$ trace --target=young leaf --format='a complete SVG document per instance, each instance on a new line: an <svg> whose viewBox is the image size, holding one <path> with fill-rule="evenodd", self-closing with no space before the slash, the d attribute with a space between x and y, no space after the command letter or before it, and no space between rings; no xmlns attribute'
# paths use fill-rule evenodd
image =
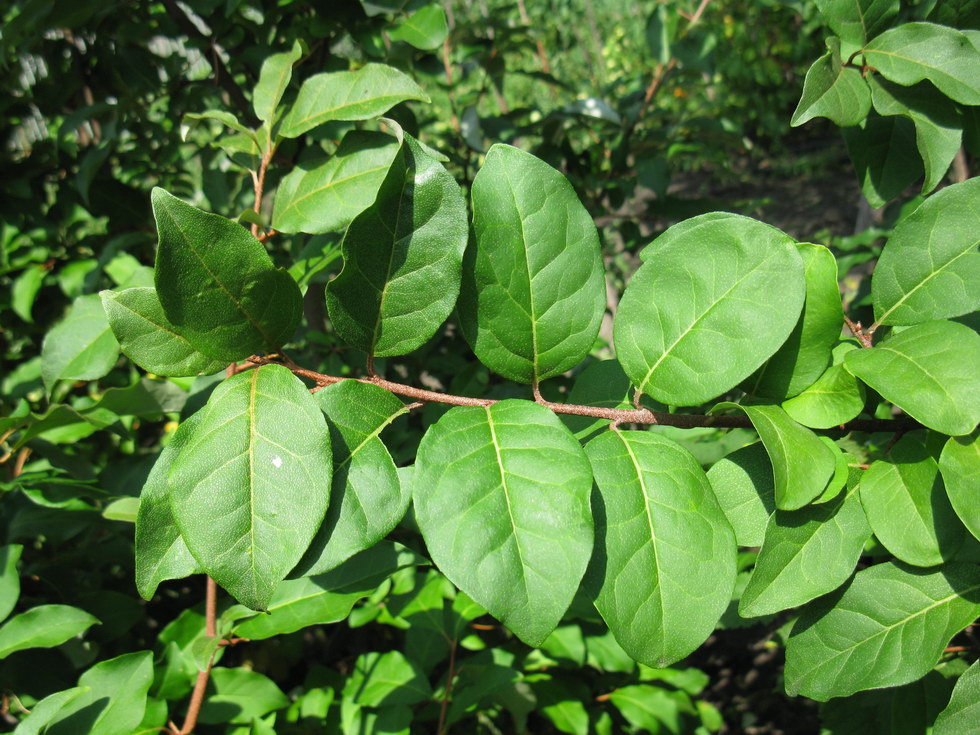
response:
<svg viewBox="0 0 980 735"><path fill-rule="evenodd" d="M327 509L331 474L330 440L325 420L305 386L284 367L268 365L226 379L212 394L203 415L172 464L167 489L175 519L188 548L206 572L248 608L265 609L276 586L301 558L320 525Z"/></svg>
<svg viewBox="0 0 980 735"><path fill-rule="evenodd" d="M211 673L214 691L209 694L200 712L199 722L205 724L248 724L270 712L284 708L290 704L290 700L271 679L257 672L242 668L215 667Z"/></svg>
<svg viewBox="0 0 980 735"><path fill-rule="evenodd" d="M58 645L83 632L93 625L101 623L98 619L83 610L65 605L42 605L30 609L7 620L0 628L0 660L15 652L33 648L50 648Z"/></svg>
<svg viewBox="0 0 980 735"><path fill-rule="evenodd" d="M150 287L128 288L122 291L103 291L99 293L110 326L124 354L147 372L164 376L185 376L216 373L226 366L226 362L215 359L199 351L177 332L177 328L167 319L154 288Z"/></svg>
<svg viewBox="0 0 980 735"><path fill-rule="evenodd" d="M858 125L842 129L842 133L864 195L873 208L881 208L924 174L923 164L915 149L915 127L908 118L898 116L882 117L871 111L866 119Z"/></svg>
<svg viewBox="0 0 980 735"><path fill-rule="evenodd" d="M857 125L866 117L871 105L871 95L867 83L858 69L842 66L840 38L830 37L825 40L829 51L812 64L806 74L801 98L791 119L791 126L799 126L816 117L824 117L843 127Z"/></svg>
<svg viewBox="0 0 980 735"><path fill-rule="evenodd" d="M948 705L937 717L933 731L933 735L956 735L969 732L976 729L976 724L980 719L980 662L974 662L972 666L958 678Z"/></svg>
<svg viewBox="0 0 980 735"><path fill-rule="evenodd" d="M868 40L889 27L890 21L899 12L899 0L817 0L817 5L823 18L834 33L853 46L863 46Z"/></svg>
<svg viewBox="0 0 980 735"><path fill-rule="evenodd" d="M264 122L269 122L274 118L276 109L292 76L292 66L301 57L303 50L301 42L297 40L290 51L271 55L264 60L260 72L259 80L254 89L253 96L253 108L257 117Z"/></svg>
<svg viewBox="0 0 980 735"><path fill-rule="evenodd" d="M837 267L835 257L825 246L798 242L797 247L803 260L806 285L806 294L803 309L798 322L789 336L781 346L745 384L746 390L756 396L780 400L797 394L817 380L831 361L832 349L838 340L843 323L842 305L837 277Z"/></svg>
<svg viewBox="0 0 980 735"><path fill-rule="evenodd" d="M416 141L406 134L400 153L394 159L374 203L352 221L343 240L344 270L328 285L326 297L329 315L337 332L350 344L375 356L401 355L413 351L429 339L451 312L458 296L463 254L467 239L466 205L457 183L443 166L424 153Z"/></svg>
<svg viewBox="0 0 980 735"><path fill-rule="evenodd" d="M793 398L783 401L781 406L793 420L807 427L819 429L828 429L847 422L856 417L865 406L866 396L864 386L843 366L844 356L849 352L859 348L854 342L842 341L832 350L833 362L815 382Z"/></svg>
<svg viewBox="0 0 980 735"><path fill-rule="evenodd" d="M302 301L298 286L287 271L275 268L262 245L243 227L221 216L203 212L159 188L152 191L152 204L159 235L155 269L156 291L167 318L184 338L200 352L226 363L242 359L255 352L278 350L293 334L301 317Z"/></svg>
<svg viewBox="0 0 980 735"><path fill-rule="evenodd" d="M20 596L20 579L17 568L23 549L22 544L8 544L0 547L0 621L5 620L15 606Z"/></svg>
<svg viewBox="0 0 980 735"><path fill-rule="evenodd" d="M761 550L748 584L741 596L738 611L743 618L757 617L798 606L838 588L852 574L865 545L872 532L855 489L841 494L829 502L817 504L795 511L776 511L769 520Z"/></svg>
<svg viewBox="0 0 980 735"><path fill-rule="evenodd" d="M424 436L418 450L413 488L416 519L434 561L445 576L530 645L540 645L561 619L576 592L592 553L593 525L589 504L592 478L588 460L580 446L556 416L545 407L526 401L506 400L487 407L455 407L445 414Z"/></svg>
<svg viewBox="0 0 980 735"><path fill-rule="evenodd" d="M472 186L474 240L467 251L459 309L462 330L478 358L490 369L511 380L534 384L570 369L587 356L599 331L606 295L598 237L594 223L566 179L543 161L517 148L497 143L490 150Z"/></svg>
<svg viewBox="0 0 980 735"><path fill-rule="evenodd" d="M351 380L330 385L317 392L316 399L330 426L334 465L330 504L322 526L292 576L321 574L333 568L361 550L369 548L387 535L404 516L411 498L411 487L400 483L393 460L379 437L380 433L407 410L403 402L391 393L377 386Z"/></svg>
<svg viewBox="0 0 980 735"><path fill-rule="evenodd" d="M973 536L980 540L980 506L978 492L980 485L980 437L952 437L946 442L939 459L939 467L949 500L960 519Z"/></svg>
<svg viewBox="0 0 980 735"><path fill-rule="evenodd" d="M980 615L980 566L964 563L949 563L936 570L925 570L894 563L883 563L858 572L845 589L811 604L797 622L787 644L785 676L787 695L794 696L800 694L821 701L869 689L902 685L920 678L934 666L951 638Z"/></svg>
<svg viewBox="0 0 980 735"><path fill-rule="evenodd" d="M779 406L765 405L742 405L730 403L720 403L711 410L740 409L750 420L759 434L772 462L774 481L774 491L776 507L782 510L796 510L811 502L823 492L834 474L836 463L835 453L810 430L796 423Z"/></svg>
<svg viewBox="0 0 980 735"><path fill-rule="evenodd" d="M975 368L980 362L980 335L965 325L948 321L936 321L916 325L891 335L874 348L855 350L845 356L845 368L922 424L941 433L957 436L970 433L980 420L980 379Z"/></svg>
<svg viewBox="0 0 980 735"><path fill-rule="evenodd" d="M940 564L952 557L963 543L964 530L945 494L938 464L925 445L923 432L903 436L889 452L888 459L875 461L864 474L861 483L861 499L871 526L880 542L900 560L912 565L926 567Z"/></svg>
<svg viewBox="0 0 980 735"><path fill-rule="evenodd" d="M144 599L150 600L159 584L166 580L183 578L200 572L200 568L185 544L173 516L169 497L167 492L169 471L178 454L187 443L203 416L203 412L198 412L189 417L181 426L158 457L141 491L135 529L135 577L137 590Z"/></svg>
<svg viewBox="0 0 980 735"><path fill-rule="evenodd" d="M112 333L98 294L90 294L76 298L66 317L48 332L43 343L41 354L43 381L49 393L57 380L93 380L104 376L112 369L119 355L119 345Z"/></svg>
<svg viewBox="0 0 980 735"><path fill-rule="evenodd" d="M645 261L628 285L616 315L614 335L617 353L624 370L640 391L670 405L697 405L723 393L745 379L782 345L795 327L803 305L805 289L803 262L792 239L775 228L740 215L716 213L697 217L670 228L645 250ZM717 354L725 353L726 360L717 360Z"/></svg>
<svg viewBox="0 0 980 735"><path fill-rule="evenodd" d="M865 46L863 53L865 62L890 81L907 87L927 79L947 96L965 105L980 105L980 49L976 48L965 34L956 29L931 23L906 23L885 31Z"/></svg>
<svg viewBox="0 0 980 735"><path fill-rule="evenodd" d="M392 30L387 33L391 41L402 41L422 50L433 50L438 48L442 45L448 34L448 28L446 14L442 6L434 3L425 6L413 13L402 21Z"/></svg>
<svg viewBox="0 0 980 735"><path fill-rule="evenodd" d="M651 432L603 432L586 446L598 490L594 503L596 522L596 551L586 579L597 608L617 640L633 659L653 667L665 667L692 652L707 638L730 601L735 579L735 537L713 494L708 479L692 455L675 443Z"/></svg>
<svg viewBox="0 0 980 735"><path fill-rule="evenodd" d="M976 204L980 196L980 179L975 178L946 188L925 200L916 210L899 222L881 253L872 278L872 298L877 323L905 325L958 316L980 309L980 254L978 250L980 219Z"/></svg>
<svg viewBox="0 0 980 735"><path fill-rule="evenodd" d="M773 466L763 443L757 442L732 452L714 464L706 473L719 504L733 528L738 546L762 546L769 517L775 509Z"/></svg>
<svg viewBox="0 0 980 735"><path fill-rule="evenodd" d="M276 195L272 227L281 232L303 232L313 234L344 230L354 218L375 201L380 187L400 147L396 139L384 133L358 130L352 130L345 135L335 154L325 161L318 159L309 163L302 162L281 180Z"/></svg>
<svg viewBox="0 0 980 735"><path fill-rule="evenodd" d="M430 101L422 89L409 77L394 68L380 64L370 63L356 71L334 72L318 74L309 78L302 84L296 100L280 126L279 135L288 138L294 138L328 121L342 120L355 121L378 117L400 102L409 100Z"/></svg>

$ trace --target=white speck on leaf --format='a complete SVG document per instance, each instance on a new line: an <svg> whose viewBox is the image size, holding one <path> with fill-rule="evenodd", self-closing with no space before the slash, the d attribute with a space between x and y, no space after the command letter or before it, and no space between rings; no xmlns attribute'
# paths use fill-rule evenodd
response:
<svg viewBox="0 0 980 735"><path fill-rule="evenodd" d="M275 455L272 459L272 463L276 468L280 468L283 464L283 460L277 455Z"/></svg>

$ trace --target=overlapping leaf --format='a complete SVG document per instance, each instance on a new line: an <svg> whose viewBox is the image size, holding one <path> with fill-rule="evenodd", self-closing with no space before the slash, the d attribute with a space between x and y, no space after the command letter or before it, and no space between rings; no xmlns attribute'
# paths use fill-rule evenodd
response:
<svg viewBox="0 0 980 735"><path fill-rule="evenodd" d="M595 505L597 547L587 582L598 610L622 647L636 660L654 667L663 667L686 656L706 639L729 603L735 579L735 536L714 496L709 481L693 456L675 443L652 432L605 432L586 446L598 489Z"/></svg>
<svg viewBox="0 0 980 735"><path fill-rule="evenodd" d="M442 6L433 3L424 6L404 19L392 30L388 34L392 41L403 41L421 50L433 50L439 48L447 37L448 29L446 14Z"/></svg>
<svg viewBox="0 0 980 735"><path fill-rule="evenodd" d="M418 451L413 489L415 515L428 549L440 570L455 584L530 645L540 645L559 622L577 590L592 552L593 524L589 504L592 476L584 451L556 416L544 407L525 401L508 400L485 407L455 407L426 432Z"/></svg>
<svg viewBox="0 0 980 735"><path fill-rule="evenodd" d="M512 380L532 384L566 371L586 357L592 347L602 319L606 295L598 237L592 219L565 178L544 162L516 148L498 143L491 148L473 184L472 193L474 241L467 251L459 309L464 334L479 359L492 370Z"/></svg>
<svg viewBox="0 0 980 735"><path fill-rule="evenodd" d="M980 662L975 662L958 680L954 688L947 707L940 713L935 722L934 735L957 735L976 729L976 724L980 719Z"/></svg>
<svg viewBox="0 0 980 735"><path fill-rule="evenodd" d="M861 46L880 32L888 28L890 20L899 12L899 0L817 0L817 5L822 16L834 33L853 46Z"/></svg>
<svg viewBox="0 0 980 735"><path fill-rule="evenodd" d="M645 250L643 265L632 278L621 301L615 323L615 344L622 367L639 390L669 405L697 405L727 391L754 371L784 343L796 324L803 304L805 288L802 260L792 239L775 228L740 215L716 213L697 217L670 228Z"/></svg>
<svg viewBox="0 0 980 735"><path fill-rule="evenodd" d="M866 398L864 386L843 365L844 356L849 352L859 348L854 342L843 341L832 350L833 362L816 381L794 397L782 402L781 406L794 421L811 428L828 429L845 423L856 417L864 407Z"/></svg>
<svg viewBox="0 0 980 735"><path fill-rule="evenodd" d="M104 376L112 369L119 355L119 345L111 330L98 295L90 294L76 298L67 316L46 334L41 350L42 376L45 386L49 392L58 380L92 380Z"/></svg>
<svg viewBox="0 0 980 735"><path fill-rule="evenodd" d="M299 561L323 520L328 505L331 474L330 442L326 422L305 386L284 367L268 365L235 376L223 382L212 394L200 420L186 439L169 473L169 494L173 513L187 547L208 574L245 605L254 609L265 609L276 586Z"/></svg>
<svg viewBox="0 0 980 735"><path fill-rule="evenodd" d="M911 120L901 116L883 117L872 111L863 122L855 126L845 128L841 131L863 193L872 207L881 208L924 174L923 163L916 151L915 128Z"/></svg>
<svg viewBox="0 0 980 735"><path fill-rule="evenodd" d="M856 125L866 117L871 105L871 96L868 86L858 69L842 66L840 38L832 37L827 39L828 52L812 64L805 77L802 96L791 119L791 125L799 126L816 117L824 117L843 127Z"/></svg>
<svg viewBox="0 0 980 735"><path fill-rule="evenodd" d="M48 648L56 646L81 633L100 622L96 617L81 609L66 605L53 604L34 607L7 620L0 628L0 660L15 652L35 648Z"/></svg>
<svg viewBox="0 0 980 735"><path fill-rule="evenodd" d="M734 530L738 546L762 546L765 530L770 516L775 509L773 466L763 443L757 442L732 452L713 464L706 473L718 502Z"/></svg>
<svg viewBox="0 0 980 735"><path fill-rule="evenodd" d="M959 518L974 537L980 540L980 487L980 437L952 437L946 442L939 459L939 467L948 497Z"/></svg>
<svg viewBox="0 0 980 735"><path fill-rule="evenodd" d="M429 339L451 312L459 291L460 275L467 238L466 205L458 186L443 166L425 153L416 141L406 134L401 150L394 158L374 203L352 221L343 240L344 268L327 288L327 307L335 329L348 343L375 356L400 355L412 351Z"/></svg>

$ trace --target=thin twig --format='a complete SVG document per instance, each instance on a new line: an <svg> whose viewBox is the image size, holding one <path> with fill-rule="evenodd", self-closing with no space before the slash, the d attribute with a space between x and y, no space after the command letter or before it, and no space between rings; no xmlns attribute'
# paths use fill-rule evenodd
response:
<svg viewBox="0 0 980 735"><path fill-rule="evenodd" d="M261 215L261 207L264 190L265 178L268 167L274 153L274 147L270 147L263 155L260 163L260 167L258 173L253 175L253 179L255 202L253 209L257 215ZM251 229L252 235L259 238L259 224L253 223Z"/></svg>
<svg viewBox="0 0 980 735"><path fill-rule="evenodd" d="M872 347L872 336L877 325L874 325L866 330L862 326L860 322L853 322L845 313L844 321L850 331L861 343L863 347L868 348Z"/></svg>
<svg viewBox="0 0 980 735"><path fill-rule="evenodd" d="M449 640L450 646L450 654L447 678L447 682L440 708L440 714L437 729L437 735L444 735L448 706L451 696L452 689L455 676L455 664L457 645L457 640L453 638Z"/></svg>
<svg viewBox="0 0 980 735"><path fill-rule="evenodd" d="M178 730L174 731L175 735L189 735L194 731L204 700L206 690L217 649L211 655L204 670L198 672L197 677L183 726ZM205 633L209 637L216 637L217 584L209 575L207 578L206 593Z"/></svg>

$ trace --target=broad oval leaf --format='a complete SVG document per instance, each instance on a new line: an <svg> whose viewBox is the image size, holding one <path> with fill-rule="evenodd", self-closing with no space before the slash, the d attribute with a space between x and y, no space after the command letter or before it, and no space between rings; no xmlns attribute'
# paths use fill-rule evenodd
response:
<svg viewBox="0 0 980 735"><path fill-rule="evenodd" d="M0 659L6 658L12 653L33 648L50 648L58 645L83 632L93 625L100 624L99 619L77 607L53 604L34 607L7 620L0 628Z"/></svg>
<svg viewBox="0 0 980 735"><path fill-rule="evenodd" d="M392 163L374 203L352 221L342 243L345 265L340 274L329 283L326 296L328 311L336 331L350 344L375 356L401 355L412 351L428 340L453 310L459 290L463 255L467 240L466 205L458 185L442 165L426 154L415 140L406 134L402 147Z"/></svg>
<svg viewBox="0 0 980 735"><path fill-rule="evenodd" d="M264 122L270 122L275 116L275 112L292 76L292 68L294 63L299 60L303 52L302 44L297 40L290 51L270 55L263 61L258 81L253 91L253 108L257 117Z"/></svg>
<svg viewBox="0 0 980 735"><path fill-rule="evenodd" d="M838 588L853 572L866 542L872 534L857 492L853 489L828 502L817 504L795 511L776 511L769 520L764 541L748 584L740 597L739 614L743 617L757 617L798 606Z"/></svg>
<svg viewBox="0 0 980 735"><path fill-rule="evenodd" d="M616 315L614 336L618 359L638 390L668 405L697 405L715 397L744 380L782 345L795 327L803 305L805 290L803 262L792 239L773 227L740 215L715 213L688 220L669 229L644 250L644 262L627 286Z"/></svg>
<svg viewBox="0 0 980 735"><path fill-rule="evenodd" d="M980 335L965 325L948 321L936 321L913 326L891 335L873 348L852 351L845 356L845 368L894 404L927 427L944 434L956 436L970 433L980 420L980 379L976 367L980 362Z"/></svg>
<svg viewBox="0 0 980 735"><path fill-rule="evenodd" d="M863 690L901 685L922 677L934 666L951 638L980 615L980 566L964 563L948 563L937 569L925 570L889 562L859 571L846 589L813 603L798 620L787 643L785 677L787 695L794 696L800 694L821 701L850 695Z"/></svg>
<svg viewBox="0 0 980 735"><path fill-rule="evenodd" d="M485 407L455 407L445 414L424 436L418 450L413 486L415 517L434 561L445 576L530 645L540 645L557 625L576 592L592 553L593 525L589 502L592 480L589 463L581 447L551 410L527 401L507 400Z"/></svg>
<svg viewBox="0 0 980 735"><path fill-rule="evenodd" d="M844 356L849 352L859 348L855 343L844 340L833 349L833 362L814 383L792 398L782 402L781 406L793 420L807 427L819 429L828 429L845 423L858 416L864 407L866 399L864 385L855 378L843 365Z"/></svg>
<svg viewBox="0 0 980 735"><path fill-rule="evenodd" d="M284 367L269 364L227 379L212 394L203 414L174 461L170 471L168 492L173 513L184 541L205 572L243 604L254 609L265 609L276 586L301 558L320 525L328 506L331 471L330 441L325 419L305 386Z"/></svg>
<svg viewBox="0 0 980 735"><path fill-rule="evenodd" d="M435 3L424 6L410 15L399 23L395 28L388 32L389 38L394 41L402 41L422 50L433 50L438 48L442 45L448 34L448 28L446 14L442 6Z"/></svg>
<svg viewBox="0 0 980 735"><path fill-rule="evenodd" d="M400 483L394 462L379 436L397 417L407 413L406 405L393 394L377 386L349 379L317 391L316 400L329 423L334 463L330 505L322 525L302 560L291 576L320 574L333 568L361 550L369 548L386 536L404 516L411 498L411 486Z"/></svg>
<svg viewBox="0 0 980 735"><path fill-rule="evenodd" d="M606 293L596 226L565 177L541 160L517 148L497 143L490 150L471 188L474 239L467 251L459 309L463 332L478 358L490 369L511 380L533 384L566 371L585 358L593 346L603 317Z"/></svg>
<svg viewBox="0 0 980 735"><path fill-rule="evenodd" d="M287 271L275 268L263 246L242 226L221 216L201 211L159 188L152 191L152 201L159 237L155 268L156 292L167 318L179 333L199 351L213 358L227 362L236 361L260 351L276 351L290 338L298 325L302 308L302 298L298 287Z"/></svg>
<svg viewBox="0 0 980 735"><path fill-rule="evenodd" d="M398 141L390 135L372 131L352 130L346 134L334 155L325 160L319 158L309 162L300 162L281 182L276 194L272 227L281 232L325 233L345 229L355 217L374 202L387 173L400 148Z"/></svg>
<svg viewBox="0 0 980 735"><path fill-rule="evenodd" d="M200 572L200 568L184 542L174 518L168 493L168 477L172 464L200 422L204 412L198 412L188 418L159 455L144 484L140 496L135 528L135 578L137 590L144 599L150 600L159 584L166 580L183 578Z"/></svg>
<svg viewBox="0 0 980 735"><path fill-rule="evenodd" d="M632 658L651 667L665 667L694 651L709 635L729 603L735 580L736 543L732 529L716 500L704 471L691 454L670 440L650 432L614 430L602 434L585 446L599 491L593 502L596 524L596 551L586 579L597 608L617 640Z"/></svg>
<svg viewBox="0 0 980 735"><path fill-rule="evenodd" d="M871 95L867 83L858 69L842 66L840 38L831 37L826 40L829 51L812 64L806 74L801 98L791 119L791 126L799 126L816 117L824 117L843 127L856 125L866 117L871 105Z"/></svg>
<svg viewBox="0 0 980 735"><path fill-rule="evenodd" d="M861 498L870 524L880 542L900 560L912 565L926 567L940 564L953 557L964 541L964 529L945 494L937 462L923 442L923 432L917 432L901 438L889 452L887 459L875 461L864 474L861 483Z"/></svg>
<svg viewBox="0 0 980 735"><path fill-rule="evenodd" d="M947 96L965 105L980 105L980 49L976 48L965 34L956 29L931 23L916 22L903 24L886 31L867 44L863 50L864 61L887 79L900 85L909 86L927 79Z"/></svg>
<svg viewBox="0 0 980 735"><path fill-rule="evenodd" d="M57 380L91 380L99 378L109 373L119 356L119 345L112 332L98 294L89 294L75 299L66 317L46 334L41 351L41 370L43 381L49 393Z"/></svg>
<svg viewBox="0 0 980 735"><path fill-rule="evenodd" d="M959 518L974 537L980 540L980 487L980 437L952 437L946 442L939 459L939 467L948 497Z"/></svg>
<svg viewBox="0 0 980 735"><path fill-rule="evenodd" d="M980 662L974 662L970 668L960 676L954 688L947 707L940 713L935 722L933 735L959 735L970 732L975 732L980 721Z"/></svg>
<svg viewBox="0 0 980 735"><path fill-rule="evenodd" d="M775 507L773 466L763 442L756 442L732 452L713 464L706 473L719 504L732 527L739 546L762 546L768 521Z"/></svg>
<svg viewBox="0 0 980 735"><path fill-rule="evenodd" d="M139 287L116 291L101 291L100 295L109 324L124 354L135 363L148 372L164 376L186 376L216 373L226 366L226 362L215 359L197 350L177 329L167 318L154 287Z"/></svg>
<svg viewBox="0 0 980 735"><path fill-rule="evenodd" d="M962 315L980 309L980 215L975 204L980 198L980 178L975 178L946 188L925 200L916 210L899 222L881 253L872 278L872 298L877 323L907 325Z"/></svg>
<svg viewBox="0 0 980 735"><path fill-rule="evenodd" d="M333 72L317 74L305 80L301 87L296 100L281 123L278 135L288 138L294 138L328 121L343 120L351 121L371 119L380 116L398 103L409 100L429 101L429 97L409 76L389 66L374 63L370 63L355 71Z"/></svg>

